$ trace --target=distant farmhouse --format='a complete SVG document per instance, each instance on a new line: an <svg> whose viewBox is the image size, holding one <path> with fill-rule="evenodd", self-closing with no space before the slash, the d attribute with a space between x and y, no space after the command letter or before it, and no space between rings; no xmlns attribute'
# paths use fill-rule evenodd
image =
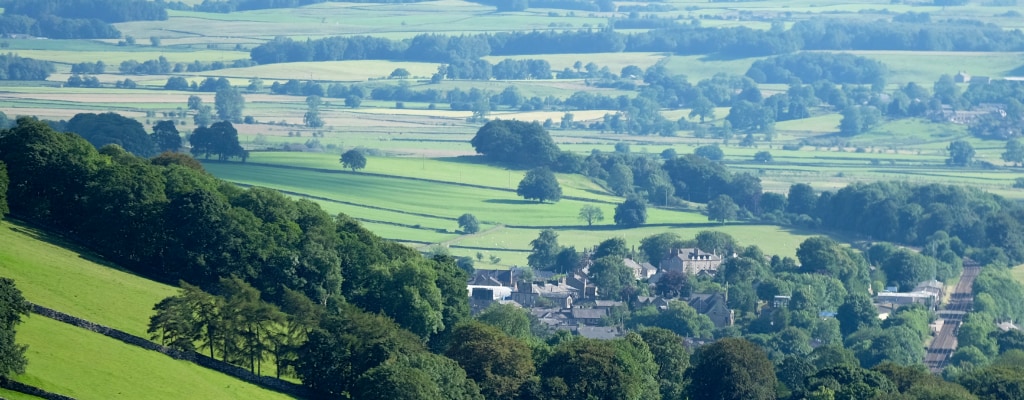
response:
<svg viewBox="0 0 1024 400"><path fill-rule="evenodd" d="M700 274L714 275L719 268L722 262L722 257L714 253L708 253L696 248L684 248L682 249L672 249L667 257L660 262L659 269L663 272L679 272L691 275L702 275Z"/></svg>

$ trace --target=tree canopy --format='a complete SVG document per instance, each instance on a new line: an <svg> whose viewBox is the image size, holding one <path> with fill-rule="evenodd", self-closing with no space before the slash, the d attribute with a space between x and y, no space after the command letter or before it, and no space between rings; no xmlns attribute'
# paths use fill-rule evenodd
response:
<svg viewBox="0 0 1024 400"><path fill-rule="evenodd" d="M529 123L512 120L493 120L481 127L471 141L472 147L490 161L521 167L533 168L551 165L556 159L560 151L546 130L537 122Z"/></svg>
<svg viewBox="0 0 1024 400"><path fill-rule="evenodd" d="M351 149L342 154L340 161L345 168L349 168L354 171L365 168L367 164L366 156L358 149Z"/></svg>
<svg viewBox="0 0 1024 400"><path fill-rule="evenodd" d="M539 202L550 201L555 202L559 201L562 195L562 190L553 172L549 169L545 167L538 167L527 172L523 180L519 183L516 193L521 196L527 199L533 199Z"/></svg>

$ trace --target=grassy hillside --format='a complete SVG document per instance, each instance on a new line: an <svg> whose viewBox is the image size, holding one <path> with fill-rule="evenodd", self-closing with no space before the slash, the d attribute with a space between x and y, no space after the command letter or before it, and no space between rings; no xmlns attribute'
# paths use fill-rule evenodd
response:
<svg viewBox="0 0 1024 400"><path fill-rule="evenodd" d="M164 355L130 346L109 338L39 316L32 316L18 329L18 341L29 345L27 373L15 379L44 389L82 399L126 398L169 399L192 398L288 398L281 395L184 361L174 360ZM0 276L12 278L29 301L139 336L147 337L146 328L154 303L177 292L175 288L139 277L98 260L89 252L83 251L41 231L8 221L0 221ZM26 397L0 392L0 397L17 399Z"/></svg>
<svg viewBox="0 0 1024 400"><path fill-rule="evenodd" d="M127 345L113 339L73 326L39 316L32 316L18 328L18 341L29 346L27 353L29 363L25 374L14 378L21 382L80 399L177 399L194 398L217 399L285 399L290 397L255 386L185 361L175 360L162 354Z"/></svg>
<svg viewBox="0 0 1024 400"><path fill-rule="evenodd" d="M176 292L174 287L154 282L104 263L90 253L68 246L60 240L40 231L10 222L0 222L0 242L5 244L0 251L0 275L14 279L18 287L29 301L98 323L119 329L137 336L148 337L146 330L153 305Z"/></svg>

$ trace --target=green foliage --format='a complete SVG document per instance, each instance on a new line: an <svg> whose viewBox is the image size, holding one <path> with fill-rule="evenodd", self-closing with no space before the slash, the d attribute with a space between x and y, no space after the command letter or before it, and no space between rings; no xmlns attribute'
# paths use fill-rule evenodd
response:
<svg viewBox="0 0 1024 400"><path fill-rule="evenodd" d="M974 157L976 153L974 148L969 142L962 140L958 140L951 142L948 148L949 157L946 161L947 165L958 166L967 166L973 163Z"/></svg>
<svg viewBox="0 0 1024 400"><path fill-rule="evenodd" d="M967 370L955 380L958 383L980 399L987 400L1024 398L1024 363L1020 362L1023 354L1019 351L1012 351L1005 354L986 367Z"/></svg>
<svg viewBox="0 0 1024 400"><path fill-rule="evenodd" d="M696 148L693 154L699 156L703 157L709 160L716 161L721 161L724 157L724 153L718 145L704 145Z"/></svg>
<svg viewBox="0 0 1024 400"><path fill-rule="evenodd" d="M995 308L991 311L994 318L1018 321L1024 318L1024 287L1012 277L1007 269L997 268L984 268L974 282L972 289L973 294L977 297L983 293L988 293L994 301Z"/></svg>
<svg viewBox="0 0 1024 400"><path fill-rule="evenodd" d="M6 164L0 161L0 219L10 212L8 204L8 195L9 179Z"/></svg>
<svg viewBox="0 0 1024 400"><path fill-rule="evenodd" d="M659 369L649 348L640 335L633 333L624 338L607 341L587 339L579 339L561 343L553 351L539 371L546 391L549 395L564 399L581 400L595 398L621 398L651 400L660 399L659 388L656 378Z"/></svg>
<svg viewBox="0 0 1024 400"><path fill-rule="evenodd" d="M174 121L172 120L165 120L163 121L158 121L153 128L152 140L155 144L156 148L159 152L174 152L181 148L182 144L182 139Z"/></svg>
<svg viewBox="0 0 1024 400"><path fill-rule="evenodd" d="M711 338L714 325L707 316L697 313L695 309L685 302L681 301L671 301L665 311L650 307L635 311L626 323L627 327L633 328L643 326L664 328L684 337Z"/></svg>
<svg viewBox="0 0 1024 400"><path fill-rule="evenodd" d="M560 151L546 130L539 123L529 123L511 120L495 120L489 122L479 129L471 142L475 150L489 160L496 162L523 167L533 168L552 165Z"/></svg>
<svg viewBox="0 0 1024 400"><path fill-rule="evenodd" d="M655 363L659 367L657 376L662 397L665 400L681 398L685 387L685 374L690 365L689 359L690 355L683 343L683 338L669 330L661 328L645 327L637 331L649 348Z"/></svg>
<svg viewBox="0 0 1024 400"><path fill-rule="evenodd" d="M117 144L133 154L143 157L149 157L155 154L155 144L146 133L144 127L136 120L127 118L115 113L106 113L100 114L84 113L77 114L69 120L66 126L67 131L76 133L87 140L98 149L108 144Z"/></svg>
<svg viewBox="0 0 1024 400"><path fill-rule="evenodd" d="M847 295L843 303L837 310L836 318L839 322L841 331L844 337L847 337L859 330L866 328L871 328L880 326L877 316L877 312L871 300L867 295L851 293Z"/></svg>
<svg viewBox="0 0 1024 400"><path fill-rule="evenodd" d="M639 226L645 223L647 219L646 203L643 199L636 197L629 197L622 203L616 206L614 218L616 225L631 227Z"/></svg>
<svg viewBox="0 0 1024 400"><path fill-rule="evenodd" d="M1002 160L1018 166L1024 164L1024 144L1017 138L1008 140L1005 146L1005 151L1001 155Z"/></svg>
<svg viewBox="0 0 1024 400"><path fill-rule="evenodd" d="M410 356L425 351L421 341L415 336L399 327L388 318L375 314L368 313L351 306L343 305L334 313L328 314L322 319L318 328L310 332L306 343L300 348L296 371L303 382L316 396L333 397L344 396L353 392L359 377L368 371L388 361Z"/></svg>
<svg viewBox="0 0 1024 400"><path fill-rule="evenodd" d="M241 147L238 141L238 133L230 121L221 121L212 124L210 127L200 127L195 130L189 139L192 146L191 153L198 158L199 154L208 159L211 155L215 155L222 161L237 157L244 161L248 156L248 152Z"/></svg>
<svg viewBox="0 0 1024 400"><path fill-rule="evenodd" d="M517 195L521 196L527 199L534 199L541 203L547 200L554 202L559 201L562 195L562 190L556 178L551 170L545 167L538 167L527 172L524 178L519 184L516 191Z"/></svg>
<svg viewBox="0 0 1024 400"><path fill-rule="evenodd" d="M588 204L583 206L582 206L579 212L579 219L583 221L587 222L588 226L592 226L594 222L600 222L604 220L604 215L603 210L599 207L592 205Z"/></svg>
<svg viewBox="0 0 1024 400"><path fill-rule="evenodd" d="M739 208L729 196L723 194L718 196L710 201L707 205L708 220L723 223L728 220L732 220L736 219Z"/></svg>
<svg viewBox="0 0 1024 400"><path fill-rule="evenodd" d="M469 234L477 233L479 230L479 223L476 218L473 214L466 213L460 216L457 221L459 226L463 231L464 233Z"/></svg>
<svg viewBox="0 0 1024 400"><path fill-rule="evenodd" d="M590 268L590 279L596 286L600 288L599 295L603 298L615 300L621 300L635 287L635 280L632 270L626 267L621 256L609 255L595 260Z"/></svg>
<svg viewBox="0 0 1024 400"><path fill-rule="evenodd" d="M907 249L902 249L897 251L881 262L881 270L884 271L890 282L897 285L902 292L910 291L918 284L927 280L935 279L937 269L937 262L933 259Z"/></svg>
<svg viewBox="0 0 1024 400"><path fill-rule="evenodd" d="M455 328L448 348L444 354L459 363L466 372L468 377L477 382L483 395L489 399L514 399L522 387L534 373L535 367L530 348L524 343L505 334L496 328L477 322L469 322Z"/></svg>
<svg viewBox="0 0 1024 400"><path fill-rule="evenodd" d="M834 392L834 399L859 399L890 398L898 392L895 385L879 372L863 369L855 364L843 364L820 369L815 375L807 378L806 385L808 391L817 391L824 389Z"/></svg>
<svg viewBox="0 0 1024 400"><path fill-rule="evenodd" d="M532 250L530 254L527 258L529 266L536 269L545 270L555 268L558 255L562 248L558 243L558 235L554 230L548 229L541 231L537 238L530 242Z"/></svg>
<svg viewBox="0 0 1024 400"><path fill-rule="evenodd" d="M665 232L646 237L641 240L640 248L640 252L648 262L654 265L658 264L668 255L670 250L675 247L680 247L681 239L677 234L670 232Z"/></svg>
<svg viewBox="0 0 1024 400"><path fill-rule="evenodd" d="M615 237L603 241L596 246L591 257L595 259L611 256L622 258L626 258L630 256L630 250L624 238L620 237Z"/></svg>
<svg viewBox="0 0 1024 400"><path fill-rule="evenodd" d="M813 273L822 271L842 281L848 292L866 292L869 284L868 267L866 260L857 252L841 245L832 239L825 237L813 237L802 242L797 250L797 256L801 264L800 272Z"/></svg>
<svg viewBox="0 0 1024 400"><path fill-rule="evenodd" d="M530 328L530 317L526 310L520 307L506 304L494 303L475 317L477 320L497 328L509 336L522 340L529 340L532 336Z"/></svg>
<svg viewBox="0 0 1024 400"><path fill-rule="evenodd" d="M31 309L29 303L23 298L20 290L15 286L15 282L8 278L0 278L0 377L9 377L13 374L23 374L28 361L25 356L26 346L15 343L16 326L22 322L22 316L28 316Z"/></svg>
<svg viewBox="0 0 1024 400"><path fill-rule="evenodd" d="M694 399L776 399L775 388L777 381L773 365L763 350L747 340L738 338L725 338L700 348L692 356L692 367L687 373L690 383L687 390L688 395Z"/></svg>
<svg viewBox="0 0 1024 400"><path fill-rule="evenodd" d="M242 122L242 115L245 105L245 101L244 97L238 89L233 87L220 88L216 91L215 100L215 107L219 118L223 121L229 121L234 123L238 123Z"/></svg>
<svg viewBox="0 0 1024 400"><path fill-rule="evenodd" d="M340 161L345 168L349 168L354 171L365 168L367 163L365 155L358 149L351 149L342 154Z"/></svg>

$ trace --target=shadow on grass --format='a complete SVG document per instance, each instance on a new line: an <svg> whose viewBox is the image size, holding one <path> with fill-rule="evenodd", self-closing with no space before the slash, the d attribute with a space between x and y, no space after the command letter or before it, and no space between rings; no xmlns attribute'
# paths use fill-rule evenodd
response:
<svg viewBox="0 0 1024 400"><path fill-rule="evenodd" d="M15 226L15 222L7 221L10 225L9 229L18 234L29 237L35 240L39 241L63 248L76 254L79 258L89 262L147 279L154 279L152 278L120 266L95 254L92 250L61 235L45 231L44 229L31 226L28 222L20 221Z"/></svg>
<svg viewBox="0 0 1024 400"><path fill-rule="evenodd" d="M551 204L549 203L543 203L531 200L519 199L488 199L483 201L486 203L498 204L517 205L542 204Z"/></svg>

